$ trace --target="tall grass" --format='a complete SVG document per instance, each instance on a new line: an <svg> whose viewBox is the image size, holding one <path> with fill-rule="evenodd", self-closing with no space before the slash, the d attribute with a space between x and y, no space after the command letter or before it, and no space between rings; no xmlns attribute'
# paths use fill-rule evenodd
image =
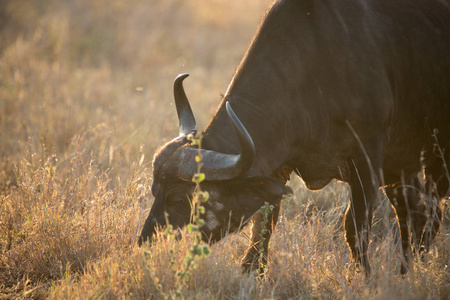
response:
<svg viewBox="0 0 450 300"><path fill-rule="evenodd" d="M0 213L0 298L146 298L159 299L177 289L176 275L194 239L187 231L181 241L172 240L160 232L156 243L138 249L136 241L153 200L151 193L151 161L155 148L176 135L178 122L172 100L172 81L179 72L192 73L186 85L200 128L209 120L238 63L245 51L269 1L257 0L238 1L160 0L149 1L137 0L60 1L6 0L0 3ZM450 230L448 208L441 233L425 260L416 259L413 275L403 278L399 275L398 239L392 214L386 200L382 200L377 212L370 252L373 275L368 281L355 271L343 236L342 215L348 200L346 185L335 184L320 192L307 192L301 182L293 178L294 197L284 200L280 221L271 240L268 272L264 278L241 273L239 261L248 244L248 227L242 234L229 236L213 247L211 255L200 260L183 292L185 297L194 299L327 298L445 298L450 292Z"/></svg>

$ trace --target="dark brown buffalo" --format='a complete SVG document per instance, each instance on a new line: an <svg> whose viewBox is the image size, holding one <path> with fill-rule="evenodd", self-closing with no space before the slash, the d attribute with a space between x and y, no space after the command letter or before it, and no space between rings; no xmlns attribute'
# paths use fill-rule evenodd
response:
<svg viewBox="0 0 450 300"><path fill-rule="evenodd" d="M222 238L227 231L234 231L254 217L252 244L243 261L244 268L255 268L254 260L261 231L258 210L266 201L275 207L269 223L263 250L267 256L269 238L277 219L281 200L289 174L293 171L300 175L309 189L321 189L333 179L345 181L351 186L351 200L345 215L346 239L354 258L369 274L368 247L373 208L382 185L395 209L401 233L403 253L401 273L406 273L411 255L411 242L420 249L427 249L439 229L442 213L439 203L450 187L444 159L449 161L450 145L450 7L449 0L280 0L272 6L237 71L216 114L203 132L203 170L207 178L201 187L211 195L204 216L206 223L202 228L205 241L213 242ZM176 105L180 123L180 136L165 145L155 156L153 192L155 201L142 231L139 244L153 235L157 226L166 224L165 211L170 224L181 228L191 220L188 196L192 194L194 186L191 179L196 170L195 156L198 150L185 138L196 131L195 121L181 83L187 75L181 75L175 81L174 88ZM423 171L425 182L419 182L418 176Z"/></svg>

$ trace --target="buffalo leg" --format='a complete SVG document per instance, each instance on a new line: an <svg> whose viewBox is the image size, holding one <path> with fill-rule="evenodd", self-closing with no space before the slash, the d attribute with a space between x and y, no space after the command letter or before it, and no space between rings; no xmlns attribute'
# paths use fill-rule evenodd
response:
<svg viewBox="0 0 450 300"><path fill-rule="evenodd" d="M395 210L400 234L403 258L401 264L401 274L406 274L411 264L412 257L410 236L412 235L413 240L416 240L417 230L412 230L415 228L423 228L427 222L420 213L417 206L420 201L420 195L421 185L417 177L414 177L412 181L406 182L402 185L397 185L385 188L386 194Z"/></svg>
<svg viewBox="0 0 450 300"><path fill-rule="evenodd" d="M424 161L428 163L424 168L425 172L425 187L423 188L417 176L413 178L411 182L406 182L406 184L386 188L386 194L390 200L396 211L401 237L403 257L401 268L401 273L406 274L410 265L412 256L411 249L411 242L419 252L428 251L431 244L438 232L442 221L442 217L443 213L441 205L442 199L445 195L449 187L449 181L445 172L445 167L442 160L438 158L430 159L426 157Z"/></svg>
<svg viewBox="0 0 450 300"><path fill-rule="evenodd" d="M268 216L268 221L265 225L266 232L263 236L262 250L261 247L261 234L263 229L262 224L263 224L264 216L262 212L260 212L253 217L252 222L253 224L252 231L251 246L247 249L246 254L242 262L242 266L245 272L249 272L255 270L257 270L259 274L262 274L267 263L269 243L270 238L274 228L277 222L280 208L280 204L275 205L272 211Z"/></svg>
<svg viewBox="0 0 450 300"><path fill-rule="evenodd" d="M370 239L370 232L372 220L372 212L373 204L378 194L378 190L379 186L374 172L365 159L361 159L363 160L350 162L353 167L351 171L349 183L351 190L351 200L347 208L345 215L345 220L344 224L345 228L346 239L352 254L358 266L362 265L368 277L370 274L370 267L368 259L368 247Z"/></svg>
<svg viewBox="0 0 450 300"><path fill-rule="evenodd" d="M449 161L450 155L447 154L444 161L440 158L436 158L429 164L424 167L425 175L425 201L421 202L422 213L426 215L428 221L423 228L419 228L421 234L420 245L420 250L428 251L431 244L438 232L442 222L443 211L442 206L443 201L449 188L449 179L445 163Z"/></svg>

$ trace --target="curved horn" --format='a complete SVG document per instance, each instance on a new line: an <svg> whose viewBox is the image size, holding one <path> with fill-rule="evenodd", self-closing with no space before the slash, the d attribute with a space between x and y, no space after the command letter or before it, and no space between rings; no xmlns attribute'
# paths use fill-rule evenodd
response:
<svg viewBox="0 0 450 300"><path fill-rule="evenodd" d="M228 101L226 104L226 110L236 132L240 145L241 153L237 155L221 153L209 150L201 149L202 157L202 166L201 170L205 175L205 179L210 181L227 180L235 178L243 174L249 170L253 163L256 151L251 137L232 109ZM195 158L198 154L198 149L191 147L184 147L181 152L180 177L185 180L190 181L197 171L197 165L195 162Z"/></svg>
<svg viewBox="0 0 450 300"><path fill-rule="evenodd" d="M179 122L180 136L186 136L191 133L196 133L197 129L195 119L193 114L188 100L184 90L182 82L185 78L189 76L189 74L181 74L177 76L174 82L174 97L178 116Z"/></svg>
<svg viewBox="0 0 450 300"><path fill-rule="evenodd" d="M240 174L246 172L252 166L256 151L253 141L250 135L244 126L234 112L231 107L230 103L227 100L226 104L226 108L228 116L232 123L238 137L239 142L241 150L241 153L237 162L238 165L235 167L239 169Z"/></svg>

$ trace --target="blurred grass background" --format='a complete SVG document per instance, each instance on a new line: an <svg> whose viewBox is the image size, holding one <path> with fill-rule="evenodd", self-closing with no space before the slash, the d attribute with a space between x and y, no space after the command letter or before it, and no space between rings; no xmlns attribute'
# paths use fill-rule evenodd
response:
<svg viewBox="0 0 450 300"><path fill-rule="evenodd" d="M199 128L203 128L212 116L271 0L224 1L174 0L79 0L67 1L1 0L0 5L0 299L25 298L160 298L174 287L174 274L189 246L189 237L176 243L161 236L159 246L136 248L136 240L153 200L151 193L151 162L155 149L178 134L178 123L172 97L172 82L177 74L187 72L191 74L185 85ZM239 272L239 260L248 243L246 235L234 235L213 247L213 254L200 262L185 296L193 299L332 298L445 298L450 292L450 243L448 222L425 263L417 260L415 274L405 279L397 275L399 258L396 253L398 247L392 213L386 200L378 208L371 249L374 277L367 281L353 271L342 229L342 214L348 200L346 185L335 184L318 193L307 192L299 180L294 178L291 183L296 196L283 201L283 213L272 242L269 272L263 281Z"/></svg>

